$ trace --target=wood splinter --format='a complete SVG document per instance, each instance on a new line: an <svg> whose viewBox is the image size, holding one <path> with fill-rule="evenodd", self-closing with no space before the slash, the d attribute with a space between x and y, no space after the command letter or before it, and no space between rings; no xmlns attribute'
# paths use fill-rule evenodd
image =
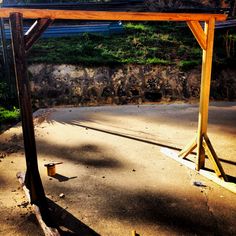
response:
<svg viewBox="0 0 236 236"><path fill-rule="evenodd" d="M35 214L40 226L41 227L43 231L45 236L60 236L60 234L56 228L48 227L44 221L43 222L42 216L40 210L38 206L34 204L32 204L32 206L34 213ZM25 185L25 173L21 172L18 172L16 175L16 176L18 180L21 185L21 186L24 191L27 198L30 204L31 200L29 191Z"/></svg>

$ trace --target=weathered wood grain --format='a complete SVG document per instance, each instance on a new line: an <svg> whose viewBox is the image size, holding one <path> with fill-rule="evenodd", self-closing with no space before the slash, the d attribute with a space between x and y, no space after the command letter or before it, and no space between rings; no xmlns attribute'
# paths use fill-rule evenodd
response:
<svg viewBox="0 0 236 236"><path fill-rule="evenodd" d="M9 8L0 8L0 17L7 18L9 17L10 13L17 12L23 14L24 18L36 19L41 18L62 19L81 20L112 20L119 21L117 20L128 21L209 21L212 17L217 21L225 21L228 15L222 14L202 14L180 13L167 13L145 12L118 12L96 11L91 11L69 10L58 10L36 9Z"/></svg>

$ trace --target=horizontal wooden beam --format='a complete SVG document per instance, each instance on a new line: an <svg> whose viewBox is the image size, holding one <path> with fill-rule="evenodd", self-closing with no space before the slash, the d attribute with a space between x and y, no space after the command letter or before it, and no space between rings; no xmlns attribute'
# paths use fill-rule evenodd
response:
<svg viewBox="0 0 236 236"><path fill-rule="evenodd" d="M119 21L117 20L128 21L209 21L210 18L215 18L216 21L225 21L228 15L222 14L203 14L181 13L167 13L145 12L119 12L97 11L91 11L69 10L58 10L36 9L10 8L0 8L0 17L4 18L8 18L10 14L15 12L23 14L24 18L34 19L41 18L60 19L83 20L112 20Z"/></svg>

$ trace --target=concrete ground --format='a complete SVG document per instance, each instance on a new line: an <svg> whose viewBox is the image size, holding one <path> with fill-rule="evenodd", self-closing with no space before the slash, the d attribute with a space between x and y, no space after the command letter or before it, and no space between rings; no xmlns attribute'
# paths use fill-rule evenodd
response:
<svg viewBox="0 0 236 236"><path fill-rule="evenodd" d="M46 194L54 209L65 235L75 235L130 236L133 229L141 236L174 235L236 235L236 195L212 182L177 162L164 155L161 151L164 146L182 148L195 136L197 128L198 104L180 104L158 105L142 105L71 108L55 108L36 111L34 119L38 153L39 167ZM18 125L0 135L0 186L1 190L0 199L0 235L43 235L18 183L15 176L16 172L25 170L25 164L22 140L21 127ZM209 136L227 174L236 178L236 103L217 102L211 104L209 118ZM64 162L57 166L57 173L55 177L48 177L44 164L51 162ZM204 186L194 186L195 181L199 182ZM58 197L62 192L66 196L62 198ZM147 142L151 140L152 144Z"/></svg>

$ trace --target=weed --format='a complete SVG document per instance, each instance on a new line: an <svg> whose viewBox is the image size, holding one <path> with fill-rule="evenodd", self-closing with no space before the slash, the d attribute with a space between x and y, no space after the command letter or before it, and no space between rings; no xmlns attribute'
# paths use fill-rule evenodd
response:
<svg viewBox="0 0 236 236"><path fill-rule="evenodd" d="M7 108L0 107L0 123L8 123L13 122L18 120L20 116L20 113L18 108L14 107L10 110L6 109Z"/></svg>

